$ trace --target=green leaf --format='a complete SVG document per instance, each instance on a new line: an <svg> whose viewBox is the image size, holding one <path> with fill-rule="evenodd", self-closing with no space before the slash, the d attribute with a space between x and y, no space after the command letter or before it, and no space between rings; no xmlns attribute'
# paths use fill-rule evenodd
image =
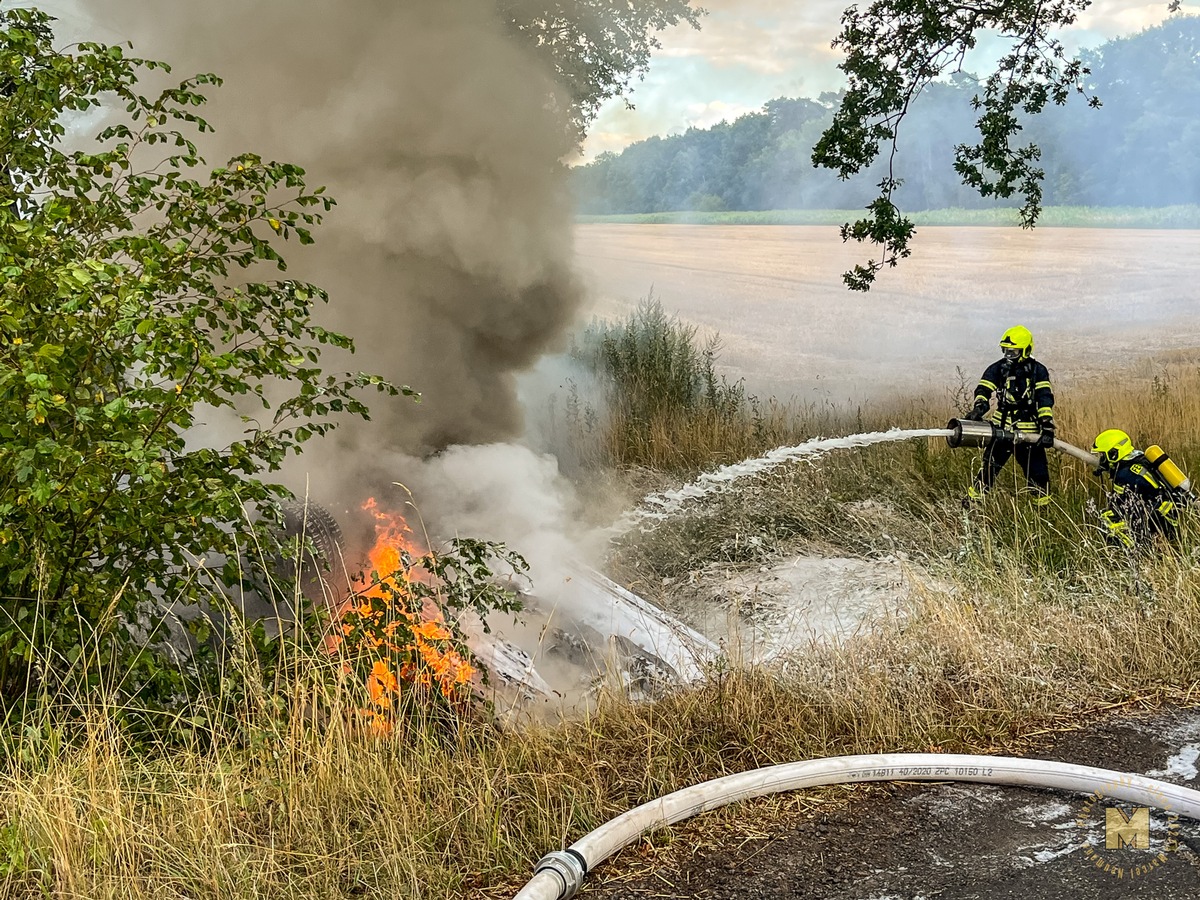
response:
<svg viewBox="0 0 1200 900"><path fill-rule="evenodd" d="M307 244L320 218L299 219L300 212L321 204L296 167L244 153L206 175L194 139L209 126L194 113L216 76L199 76L146 98L138 81L148 69L170 71L165 64L128 58L120 48L88 43L59 51L44 12L0 7L0 357L0 563L5 590L0 625L0 716L19 716L38 697L95 699L99 685L116 692L110 707L151 727L176 728L193 697L222 698L239 711L276 690L278 667L300 656L287 641L318 640L324 624L309 619L304 633L268 641L263 628L247 624L243 658L255 660L260 676L223 669L203 644L182 668L161 640L167 603L189 608L221 604L253 583L261 590L295 596L275 567L280 530L262 515L289 492L263 479L306 441L334 428L333 411L366 417L365 402L343 400L367 383L362 375L326 373L320 350L351 345L348 337L312 326L308 306L326 292L303 282L267 280L256 259L284 268L283 241L292 230ZM248 438L216 449L191 440L215 408L232 408L252 422ZM64 147L65 123L86 123L78 113L103 107L110 121L95 152ZM231 605L213 611L227 622L241 613ZM384 394L396 392L383 378L368 385ZM14 91L4 91L5 74L19 73ZM226 564L198 569L198 561L218 558ZM38 623L12 633L4 623ZM243 728L233 715L219 727Z"/></svg>

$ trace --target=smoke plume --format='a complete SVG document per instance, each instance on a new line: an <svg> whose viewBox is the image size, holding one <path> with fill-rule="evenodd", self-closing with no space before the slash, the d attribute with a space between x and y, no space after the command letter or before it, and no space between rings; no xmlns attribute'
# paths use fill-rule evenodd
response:
<svg viewBox="0 0 1200 900"><path fill-rule="evenodd" d="M201 4L169 0L149 6L137 0L81 0L104 41L132 40L134 54L169 61L177 78L212 70L226 81L202 112L217 132L201 149L212 166L244 150L302 165L311 187L323 183L337 202L311 247L286 247L290 274L325 287L331 298L320 322L355 338L356 355L328 358L326 367L370 371L422 392L422 402L369 396L373 421L351 420L307 449L283 474L289 487L328 508L343 525L351 553L373 543L372 521L358 507L369 493L438 542L455 534L505 541L529 559L533 583L545 593L564 580L564 565L584 553L574 535L574 497L554 459L511 443L524 429L516 379L548 352L558 350L582 298L573 273L572 211L562 160L573 148L564 114L569 107L548 69L496 19L496 0L214 0ZM211 419L202 442L227 441L235 429ZM403 509L410 496L420 515Z"/></svg>
<svg viewBox="0 0 1200 900"><path fill-rule="evenodd" d="M169 0L148 6L137 0L83 0L103 30L133 42L136 54L171 61L177 76L211 70L226 79L203 113L217 130L217 142L203 147L213 165L244 149L305 167L311 185L325 184L339 203L316 234L316 247L289 248L290 273L328 289L331 303L320 319L355 338L358 353L339 367L372 371L421 391L424 402L374 399L372 425L350 424L305 457L308 470L325 469L332 458L344 476L358 458L388 451L424 456L452 445L503 441L520 434L522 424L514 377L557 346L581 299L571 269L571 212L560 160L570 149L550 73L504 29L490 0L323 0L214 0L201 4Z"/></svg>

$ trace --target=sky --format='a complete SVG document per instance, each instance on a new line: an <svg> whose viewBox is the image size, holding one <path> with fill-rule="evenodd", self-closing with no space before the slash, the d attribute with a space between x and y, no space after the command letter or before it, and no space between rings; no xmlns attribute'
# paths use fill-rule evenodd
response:
<svg viewBox="0 0 1200 900"><path fill-rule="evenodd" d="M765 102L778 97L813 97L844 85L844 77L836 67L840 57L829 45L839 29L840 16L851 0L697 0L708 11L698 32L685 24L661 33L662 48L653 58L649 71L628 99L636 106L631 111L620 98L606 103L593 124L583 149L584 162L651 136L681 133L690 127L706 128L761 108ZM1168 15L1167 0L1095 0L1071 29L1060 36L1069 51L1096 46L1114 37L1134 33L1162 21ZM1183 5L1183 12L1200 12L1200 6Z"/></svg>
<svg viewBox="0 0 1200 900"><path fill-rule="evenodd" d="M683 24L659 34L662 48L655 53L643 82L636 82L629 97L612 99L602 107L587 136L579 162L587 162L606 150L618 152L629 145L652 136L682 133L690 127L706 128L757 110L769 100L780 97L812 97L844 86L844 77L837 67L840 55L829 46L839 29L840 17L852 0L693 0L708 11L699 30ZM1168 16L1168 0L1095 0L1074 26L1059 35L1070 52L1155 25ZM37 4L68 21L78 20L79 0L42 0ZM966 64L981 69L987 65L987 41L981 41L981 49ZM1182 5L1183 13L1200 13L1200 0Z"/></svg>

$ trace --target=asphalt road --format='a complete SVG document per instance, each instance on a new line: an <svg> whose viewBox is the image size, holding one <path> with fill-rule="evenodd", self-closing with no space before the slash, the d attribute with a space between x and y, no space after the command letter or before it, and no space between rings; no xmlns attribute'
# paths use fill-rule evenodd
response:
<svg viewBox="0 0 1200 900"><path fill-rule="evenodd" d="M1105 812L1082 795L1002 786L948 783L894 785L857 792L845 807L743 840L731 837L724 846L694 846L683 824L662 866L629 878L631 856L620 856L596 869L583 896L593 900L653 900L773 898L782 900L1054 900L1075 896L1100 900L1192 900L1200 895L1200 824L1156 809L1149 813L1149 847L1107 849ZM1200 788L1196 765L1200 752L1200 713L1193 710L1114 720L1084 731L1064 734L1028 755L1137 773ZM1115 804L1126 817L1136 812L1129 804Z"/></svg>

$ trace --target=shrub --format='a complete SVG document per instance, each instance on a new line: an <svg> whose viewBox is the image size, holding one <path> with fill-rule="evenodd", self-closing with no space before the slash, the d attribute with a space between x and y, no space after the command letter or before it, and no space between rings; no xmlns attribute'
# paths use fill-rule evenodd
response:
<svg viewBox="0 0 1200 900"><path fill-rule="evenodd" d="M246 582L270 583L260 561L272 559L282 487L261 479L310 438L333 428L333 415L368 416L356 388L410 394L368 374L329 376L319 367L322 346L352 349L351 339L313 324L312 310L327 297L316 285L265 275L286 268L278 242L294 237L303 245L333 201L305 184L303 169L246 154L208 172L191 137L210 128L195 112L217 77L201 74L148 100L137 91L139 76L167 65L125 56L121 48L83 42L66 53L53 50L49 17L35 10L0 11L0 483L0 710L11 713L29 693L52 694L69 685L79 697L104 684L131 708L160 708L196 689L196 679L157 650L168 603L195 604L236 592ZM64 117L103 105L127 113L101 132L93 152L63 149ZM215 409L240 415L241 434L222 447L204 446L190 436Z"/></svg>
<svg viewBox="0 0 1200 900"><path fill-rule="evenodd" d="M650 295L625 320L616 322L594 321L574 346L571 354L602 384L607 415L603 430L609 445L609 460L621 464L651 464L671 468L711 462L712 432L733 428L738 433L751 413L751 403L740 381L731 383L715 369L721 342L717 334L698 341L698 328L666 314L660 302Z"/></svg>

